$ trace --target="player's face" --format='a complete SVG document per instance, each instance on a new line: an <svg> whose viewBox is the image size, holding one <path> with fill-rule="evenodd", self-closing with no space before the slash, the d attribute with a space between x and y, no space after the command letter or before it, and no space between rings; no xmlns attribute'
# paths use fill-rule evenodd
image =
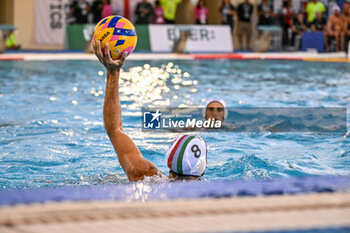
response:
<svg viewBox="0 0 350 233"><path fill-rule="evenodd" d="M223 105L218 102L213 102L209 104L206 109L206 119L214 118L215 120L222 121L224 120L224 109Z"/></svg>

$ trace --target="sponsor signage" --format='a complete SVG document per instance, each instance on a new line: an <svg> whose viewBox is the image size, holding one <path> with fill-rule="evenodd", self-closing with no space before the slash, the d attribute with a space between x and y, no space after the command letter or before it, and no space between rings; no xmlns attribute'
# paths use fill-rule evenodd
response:
<svg viewBox="0 0 350 233"><path fill-rule="evenodd" d="M54 44L63 45L65 35L66 27L66 18L69 11L69 0L35 0L35 19L36 41L39 44Z"/></svg>
<svg viewBox="0 0 350 233"><path fill-rule="evenodd" d="M233 52L233 46L231 32L230 27L225 25L156 25L149 25L149 29L151 48L152 52L172 52L175 45L181 43L185 43L185 47L184 52Z"/></svg>

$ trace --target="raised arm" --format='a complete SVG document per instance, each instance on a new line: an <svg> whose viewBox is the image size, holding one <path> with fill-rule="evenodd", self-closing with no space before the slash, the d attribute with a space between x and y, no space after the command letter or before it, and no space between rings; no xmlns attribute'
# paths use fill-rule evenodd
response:
<svg viewBox="0 0 350 233"><path fill-rule="evenodd" d="M93 47L96 55L100 62L106 67L107 75L105 98L103 112L105 128L110 140L113 145L118 157L119 162L130 181L135 181L144 179L144 176L162 175L161 174L154 164L144 158L134 142L132 140L123 130L121 116L121 108L119 96L119 81L120 69L124 63L127 54L124 54L120 60L112 60L109 50L108 43L106 45L104 55L101 50L100 42L98 41Z"/></svg>

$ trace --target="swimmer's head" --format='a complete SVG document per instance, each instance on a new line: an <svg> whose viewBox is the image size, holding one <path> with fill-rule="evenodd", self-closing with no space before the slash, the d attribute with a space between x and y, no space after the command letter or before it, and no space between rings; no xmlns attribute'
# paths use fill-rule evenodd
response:
<svg viewBox="0 0 350 233"><path fill-rule="evenodd" d="M178 179L197 179L203 176L205 172L206 168L207 160L207 147L205 142L200 136L194 135L182 135L173 142L167 151L165 159L170 170L170 177Z"/></svg>
<svg viewBox="0 0 350 233"><path fill-rule="evenodd" d="M338 6L334 6L332 10L332 11L335 16L339 16L340 14L340 8Z"/></svg>
<svg viewBox="0 0 350 233"><path fill-rule="evenodd" d="M223 99L219 98L211 98L209 99L208 99L203 110L203 116L206 120L210 119L214 119L223 122L223 120L227 118L228 114L228 113L225 102Z"/></svg>

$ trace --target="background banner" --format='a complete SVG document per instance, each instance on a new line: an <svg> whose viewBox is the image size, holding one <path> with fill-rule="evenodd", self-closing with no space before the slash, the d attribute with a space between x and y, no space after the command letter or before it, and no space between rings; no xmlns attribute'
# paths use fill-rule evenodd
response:
<svg viewBox="0 0 350 233"><path fill-rule="evenodd" d="M231 33L229 26L219 25L212 26L200 25L149 25L149 31L151 48L152 52L172 52L174 48L175 43L179 43L181 36L184 36L184 33L188 33L186 42L184 52L233 52L233 45Z"/></svg>
<svg viewBox="0 0 350 233"><path fill-rule="evenodd" d="M69 9L69 0L35 0L35 14L36 40L38 44L54 44L63 45L65 36L66 26L66 16Z"/></svg>

